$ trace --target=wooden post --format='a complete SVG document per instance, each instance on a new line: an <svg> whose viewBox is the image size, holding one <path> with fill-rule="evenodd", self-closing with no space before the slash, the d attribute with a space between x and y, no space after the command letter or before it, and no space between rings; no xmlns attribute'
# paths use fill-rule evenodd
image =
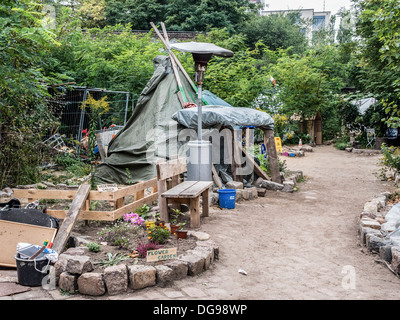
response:
<svg viewBox="0 0 400 320"><path fill-rule="evenodd" d="M242 182L243 180L242 170L241 166L242 156L241 149L242 151L241 145L242 131L241 129L239 130L232 130L232 160L231 169L234 182L235 181Z"/></svg>
<svg viewBox="0 0 400 320"><path fill-rule="evenodd" d="M69 236L78 217L82 209L85 204L90 192L90 184L82 184L79 188L75 196L64 220L55 237L52 249L59 254L62 252L68 240Z"/></svg>
<svg viewBox="0 0 400 320"><path fill-rule="evenodd" d="M190 220L190 227L193 228L199 228L200 226L200 221L199 202L199 197L195 197L197 198L190 198L189 202L191 219Z"/></svg>
<svg viewBox="0 0 400 320"><path fill-rule="evenodd" d="M203 217L209 217L209 188L202 193L202 213Z"/></svg>
<svg viewBox="0 0 400 320"><path fill-rule="evenodd" d="M264 132L264 142L266 147L270 168L271 174L271 178L273 182L282 183L282 180L280 174L278 159L274 138L274 131L272 130L263 130Z"/></svg>

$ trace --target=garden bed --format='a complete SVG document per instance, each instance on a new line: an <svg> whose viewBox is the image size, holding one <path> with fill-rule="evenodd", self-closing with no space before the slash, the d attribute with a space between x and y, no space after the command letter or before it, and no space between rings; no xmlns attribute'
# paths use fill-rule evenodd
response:
<svg viewBox="0 0 400 320"><path fill-rule="evenodd" d="M127 248L123 248L113 245L108 245L100 238L99 233L107 227L111 227L115 223L105 222L92 222L85 224L82 220L75 226L73 234L75 239L81 239L77 241L79 246L88 246L81 242L82 238L86 244L93 243L99 244L99 252L94 252L89 250L85 250L85 255L90 257L94 268L93 272L101 272L110 265L106 264L99 264L103 259L108 260L107 254L111 254L113 256L127 256L126 260L120 261L129 266L137 264L144 265L156 265L160 263L156 262L147 262L145 257L136 256L136 254L132 254L133 250L137 250L139 243L148 243L148 235L145 229L139 230L139 232L131 236ZM187 251L195 248L197 239L194 237L189 235L186 239L179 239L174 235L171 234L168 239L164 244L159 244L159 248L177 248L177 255L183 254Z"/></svg>

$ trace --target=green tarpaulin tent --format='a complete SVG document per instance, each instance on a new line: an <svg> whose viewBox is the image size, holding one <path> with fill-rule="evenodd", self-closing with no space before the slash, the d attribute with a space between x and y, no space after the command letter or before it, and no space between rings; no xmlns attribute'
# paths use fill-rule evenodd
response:
<svg viewBox="0 0 400 320"><path fill-rule="evenodd" d="M108 148L107 157L96 169L94 174L95 184L114 183L127 185L154 178L156 174L155 165L158 158L168 159L173 155L186 156L186 149L181 147L188 141L179 141L178 136L182 129L189 128L195 128L197 124L197 108L182 109L178 96L178 88L169 57L165 56L157 56L154 60L155 72L140 95L133 114L126 124L110 142ZM273 120L267 113L247 108L235 108L208 91L203 91L203 97L208 106L204 107L203 124L204 129L218 129L222 126L230 128L245 125L250 125L273 129ZM195 103L197 95L191 85L179 70L180 78L186 95L189 101ZM197 139L195 134L190 139ZM206 130L203 135L210 134Z"/></svg>

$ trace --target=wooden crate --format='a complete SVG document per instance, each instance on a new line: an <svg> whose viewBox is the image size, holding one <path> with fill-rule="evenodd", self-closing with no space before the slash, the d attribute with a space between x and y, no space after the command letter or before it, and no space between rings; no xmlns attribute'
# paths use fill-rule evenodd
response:
<svg viewBox="0 0 400 320"><path fill-rule="evenodd" d="M151 205L154 201L158 199L157 184L157 179L155 178L150 180L142 182L129 186L120 187L115 191L106 191L104 192L91 190L85 207L81 212L78 219L81 220L96 220L113 221L123 216L124 214L132 212L146 204ZM27 198L29 202L38 199L57 199L72 200L75 196L78 190L54 190L32 189L14 189L14 198L22 199ZM110 211L93 211L89 210L91 201L100 201L102 200L114 203L114 210ZM69 210L56 210L48 209L47 213L52 216L59 219L64 219L68 211ZM133 202L124 205L125 197L133 195ZM151 192L144 192L150 188Z"/></svg>

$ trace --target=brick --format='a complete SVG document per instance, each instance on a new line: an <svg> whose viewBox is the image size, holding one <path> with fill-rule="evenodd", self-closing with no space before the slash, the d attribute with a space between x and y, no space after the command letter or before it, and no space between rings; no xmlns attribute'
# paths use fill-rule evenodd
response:
<svg viewBox="0 0 400 320"><path fill-rule="evenodd" d="M128 267L130 284L133 290L134 289L141 289L146 287L153 286L156 284L156 270L154 267L150 266L139 265L136 265Z"/></svg>
<svg viewBox="0 0 400 320"><path fill-rule="evenodd" d="M88 272L90 273L85 273L79 276L77 283L78 283L78 288L80 293L86 295L95 296L99 296L103 295L106 291L105 283L104 282L102 273L96 273Z"/></svg>
<svg viewBox="0 0 400 320"><path fill-rule="evenodd" d="M109 295L114 295L126 292L128 288L128 273L126 265L122 264L122 265L107 267L104 271L104 280L106 285L107 291Z"/></svg>

